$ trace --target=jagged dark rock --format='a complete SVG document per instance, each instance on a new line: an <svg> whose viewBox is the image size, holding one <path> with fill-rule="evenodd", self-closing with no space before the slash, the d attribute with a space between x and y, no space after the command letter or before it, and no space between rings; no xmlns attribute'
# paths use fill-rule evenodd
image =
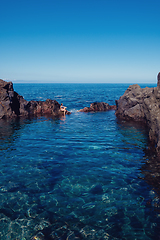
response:
<svg viewBox="0 0 160 240"><path fill-rule="evenodd" d="M160 87L159 82L160 78L160 74L159 72L158 77L157 87L151 88L147 87L143 89L138 85L137 84L129 86L129 87L125 92L123 96L121 96L119 100L116 100L116 104L117 108L115 113L116 113L117 118L129 121L129 120L138 121L146 124L148 128L149 132L149 136L150 146L154 147L157 151L159 154L160 152Z"/></svg>
<svg viewBox="0 0 160 240"><path fill-rule="evenodd" d="M159 71L157 78L157 86L160 86L160 73Z"/></svg>
<svg viewBox="0 0 160 240"><path fill-rule="evenodd" d="M52 100L48 99L45 101L27 101L21 96L16 92L14 91L12 82L7 82L0 79L0 119L4 119L16 117L20 117L24 116L27 117L44 115L53 116L61 116L65 114L60 109L60 105L56 100ZM70 114L70 112L66 111L66 114Z"/></svg>
<svg viewBox="0 0 160 240"><path fill-rule="evenodd" d="M82 109L79 110L79 112L95 112L102 111L115 110L116 108L116 106L115 105L111 105L111 107L108 103L102 102L93 102L95 103L91 103L90 106L91 107L86 107Z"/></svg>

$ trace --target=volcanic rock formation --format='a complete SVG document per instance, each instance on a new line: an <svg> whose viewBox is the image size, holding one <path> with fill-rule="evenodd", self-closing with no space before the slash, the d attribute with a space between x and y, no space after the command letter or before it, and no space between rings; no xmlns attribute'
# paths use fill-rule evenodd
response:
<svg viewBox="0 0 160 240"><path fill-rule="evenodd" d="M138 85L137 84L129 86L129 87L125 92L123 96L121 96L119 100L116 100L116 104L117 108L116 113L117 118L125 120L129 120L140 121L146 124L149 130L149 140L151 145L149 146L152 146L156 148L157 152L160 152L160 74L159 72L157 79L158 77L157 87L151 88L147 87L143 89Z"/></svg>
<svg viewBox="0 0 160 240"><path fill-rule="evenodd" d="M16 92L14 91L12 82L7 82L0 79L0 119L10 118L17 117L26 116L24 117L37 116L43 115L54 116L61 116L65 114L60 109L60 105L56 100L52 100L48 99L45 101L27 101L21 96ZM70 114L70 112L66 111L66 114Z"/></svg>
<svg viewBox="0 0 160 240"><path fill-rule="evenodd" d="M79 110L79 112L95 112L102 111L106 111L114 109L115 111L116 107L115 105L111 105L111 107L108 103L102 102L93 102L95 103L91 103L90 106L91 107L86 107L82 109Z"/></svg>

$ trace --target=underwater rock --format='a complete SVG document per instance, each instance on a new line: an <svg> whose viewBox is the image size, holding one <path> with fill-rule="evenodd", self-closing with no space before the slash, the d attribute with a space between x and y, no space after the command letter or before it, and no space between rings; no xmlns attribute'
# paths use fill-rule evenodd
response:
<svg viewBox="0 0 160 240"><path fill-rule="evenodd" d="M142 89L139 85L135 84L136 85L130 85L128 89L125 92L120 98L119 100L116 100L116 104L117 108L115 113L117 117L117 118L128 121L131 120L135 121L140 122L147 125L149 132L149 136L150 146L157 150L157 152L160 152L160 73L159 73L157 78L158 82L156 83L158 83L157 87L151 88L145 87L147 88Z"/></svg>
<svg viewBox="0 0 160 240"><path fill-rule="evenodd" d="M34 236L30 239L32 240L45 240L44 235L42 232L37 233L35 236Z"/></svg>
<svg viewBox="0 0 160 240"><path fill-rule="evenodd" d="M103 194L103 189L101 185L99 185L101 184L97 185L91 188L90 192L93 194Z"/></svg>
<svg viewBox="0 0 160 240"><path fill-rule="evenodd" d="M16 92L14 91L12 82L7 82L0 79L0 119L4 119L16 117L20 117L25 116L25 117L36 116L40 116L44 115L51 116L60 116L65 115L63 114L65 113L60 110L60 104L55 100L48 99L45 101L27 101L21 96ZM66 114L70 114L71 113L66 110Z"/></svg>
<svg viewBox="0 0 160 240"><path fill-rule="evenodd" d="M102 102L95 102L93 103L92 104L91 102L90 107L86 107L82 109L79 110L79 112L95 112L102 111L115 110L116 108L116 106L114 105L109 105L108 103Z"/></svg>
<svg viewBox="0 0 160 240"><path fill-rule="evenodd" d="M82 206L82 209L86 209L86 210L95 208L96 204L95 206L95 203L89 202L91 203L87 203Z"/></svg>

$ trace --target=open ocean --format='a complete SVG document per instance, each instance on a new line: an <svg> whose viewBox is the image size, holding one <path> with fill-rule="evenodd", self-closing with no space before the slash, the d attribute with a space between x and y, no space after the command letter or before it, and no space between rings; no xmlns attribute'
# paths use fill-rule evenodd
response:
<svg viewBox="0 0 160 240"><path fill-rule="evenodd" d="M118 121L115 116L115 111L88 113L76 112L78 110L87 106L96 101L103 101L113 105L130 85L124 84L18 84L14 84L14 89L27 100L45 100L49 98L64 104L72 114L65 117L55 119L42 117L38 118L7 121L0 120L0 240L6 240L10 239L19 240L43 239L48 240L52 239L69 240L75 239L142 240L160 240L160 195L156 185L149 181L154 175L148 166L150 159L146 152L147 144L147 133L144 127L138 124L130 124ZM152 85L144 85L140 84L143 87Z"/></svg>

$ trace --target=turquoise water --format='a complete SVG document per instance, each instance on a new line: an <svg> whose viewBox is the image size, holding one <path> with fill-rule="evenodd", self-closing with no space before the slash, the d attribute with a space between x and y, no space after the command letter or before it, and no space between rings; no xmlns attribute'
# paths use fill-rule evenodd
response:
<svg viewBox="0 0 160 240"><path fill-rule="evenodd" d="M43 100L47 98L56 99L59 103L63 103L72 114L60 119L44 118L23 119L15 121L0 122L0 196L1 203L0 214L0 239L4 240L9 239L69 239L134 239L160 239L160 215L159 190L152 178L156 179L156 173L147 164L151 161L145 150L147 146L147 133L143 126L124 123L117 120L114 111L95 113L82 113L77 111L95 101L104 101L114 105L114 100L119 98L127 88L127 85L103 84L15 84L14 89L26 99ZM158 171L158 163L153 167Z"/></svg>

